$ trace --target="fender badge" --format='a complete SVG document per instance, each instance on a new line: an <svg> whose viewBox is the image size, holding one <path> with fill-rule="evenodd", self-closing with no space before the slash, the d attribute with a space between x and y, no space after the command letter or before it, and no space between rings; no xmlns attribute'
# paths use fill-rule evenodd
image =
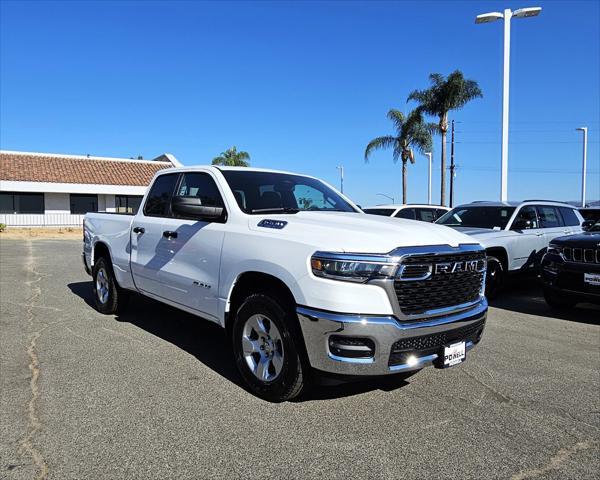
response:
<svg viewBox="0 0 600 480"><path fill-rule="evenodd" d="M281 220L263 219L256 225L259 227L269 228L276 229L282 229L286 226L288 222L286 221Z"/></svg>

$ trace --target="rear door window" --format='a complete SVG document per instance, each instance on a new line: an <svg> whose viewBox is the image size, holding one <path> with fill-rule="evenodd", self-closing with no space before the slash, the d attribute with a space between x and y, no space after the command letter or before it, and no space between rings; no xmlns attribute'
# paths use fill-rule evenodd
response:
<svg viewBox="0 0 600 480"><path fill-rule="evenodd" d="M580 221L575 213L574 209L566 207L559 207L560 212L565 225L568 226L580 226Z"/></svg>
<svg viewBox="0 0 600 480"><path fill-rule="evenodd" d="M401 210L394 216L398 218L411 219L416 219L415 213L416 213L414 208L406 208Z"/></svg>
<svg viewBox="0 0 600 480"><path fill-rule="evenodd" d="M554 228L562 226L562 220L559 213L557 208L552 206L537 206L537 210L540 224L540 228Z"/></svg>
<svg viewBox="0 0 600 480"><path fill-rule="evenodd" d="M435 214L433 209L423 208L417 208L416 211L416 219L419 220L427 222L432 222L436 219Z"/></svg>
<svg viewBox="0 0 600 480"><path fill-rule="evenodd" d="M149 193L144 206L144 215L151 216L165 217L170 216L170 201L180 174L166 174L158 177L155 181Z"/></svg>

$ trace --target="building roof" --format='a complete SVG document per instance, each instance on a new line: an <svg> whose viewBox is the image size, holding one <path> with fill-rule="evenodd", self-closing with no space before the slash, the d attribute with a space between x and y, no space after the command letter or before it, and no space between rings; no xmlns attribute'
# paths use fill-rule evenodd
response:
<svg viewBox="0 0 600 480"><path fill-rule="evenodd" d="M153 160L139 160L103 157L24 152L6 151L0 151L0 180L5 181L39 182L69 184L121 185L130 186L147 186L155 174L160 170L181 165L171 154L164 154Z"/></svg>

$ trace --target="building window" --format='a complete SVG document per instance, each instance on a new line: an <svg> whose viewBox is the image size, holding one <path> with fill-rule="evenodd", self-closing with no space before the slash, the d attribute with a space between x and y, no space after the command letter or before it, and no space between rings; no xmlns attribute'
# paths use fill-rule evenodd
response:
<svg viewBox="0 0 600 480"><path fill-rule="evenodd" d="M98 212L98 195L74 194L70 194L70 206L71 214L84 214L90 212Z"/></svg>
<svg viewBox="0 0 600 480"><path fill-rule="evenodd" d="M116 195L115 199L116 213L136 214L141 203L143 196L138 196Z"/></svg>
<svg viewBox="0 0 600 480"><path fill-rule="evenodd" d="M44 214L44 193L22 193L0 192L0 213L21 214Z"/></svg>

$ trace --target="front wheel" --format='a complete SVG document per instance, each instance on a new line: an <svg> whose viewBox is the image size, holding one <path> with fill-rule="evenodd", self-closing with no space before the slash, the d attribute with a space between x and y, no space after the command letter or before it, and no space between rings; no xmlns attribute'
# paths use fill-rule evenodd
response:
<svg viewBox="0 0 600 480"><path fill-rule="evenodd" d="M237 367L241 375L253 393L269 401L278 402L289 400L299 395L305 386L308 368L302 360L300 343L302 339L292 309L286 307L276 299L264 294L253 294L248 297L237 311L232 330L233 350Z"/></svg>
<svg viewBox="0 0 600 480"><path fill-rule="evenodd" d="M486 283L485 294L488 299L493 299L497 297L504 283L505 273L501 260L493 256L488 256L487 260Z"/></svg>

